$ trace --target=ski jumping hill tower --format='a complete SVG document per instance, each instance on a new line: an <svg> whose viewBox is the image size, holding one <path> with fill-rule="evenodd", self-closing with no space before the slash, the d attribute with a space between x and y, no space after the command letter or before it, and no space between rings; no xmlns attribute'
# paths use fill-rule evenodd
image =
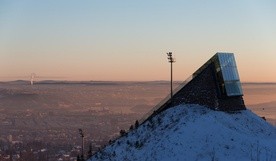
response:
<svg viewBox="0 0 276 161"><path fill-rule="evenodd" d="M235 111L242 110L246 109L243 99L243 93L235 59L233 53L217 53L211 58L195 72L185 81L176 89L174 90L172 99L168 96L151 110L144 118L150 117L165 110L165 109L185 103L186 104L197 104L202 105L215 110L226 111Z"/></svg>

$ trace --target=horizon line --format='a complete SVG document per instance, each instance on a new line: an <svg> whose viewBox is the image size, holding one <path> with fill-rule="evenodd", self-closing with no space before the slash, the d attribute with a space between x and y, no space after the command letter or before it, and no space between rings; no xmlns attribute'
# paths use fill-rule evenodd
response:
<svg viewBox="0 0 276 161"><path fill-rule="evenodd" d="M66 83L73 82L71 83L78 82L170 82L170 80L62 80L48 79L44 79L46 80L33 81L35 82L39 82L37 83L42 82L48 81L61 82L68 82ZM276 82L269 82L263 81L265 82L259 81L261 82L249 81L244 81L240 83L245 84L276 84ZM31 81L27 80L18 79L16 80L2 81L0 80L1 83L18 82L17 81L29 82ZM182 80L174 80L173 82L177 83L178 82L185 82Z"/></svg>

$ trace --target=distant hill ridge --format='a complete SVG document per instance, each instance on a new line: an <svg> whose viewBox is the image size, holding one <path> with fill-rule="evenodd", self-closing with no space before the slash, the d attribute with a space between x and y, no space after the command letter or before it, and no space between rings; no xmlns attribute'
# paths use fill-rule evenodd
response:
<svg viewBox="0 0 276 161"><path fill-rule="evenodd" d="M128 84L132 83L143 84L168 84L171 82L169 81L164 80L148 81L80 81L62 80L43 80L39 81L34 81L36 85L37 84ZM16 80L14 81L0 81L0 83L5 84L30 84L30 81L28 80ZM254 85L266 85L264 84L271 85L276 85L276 82L242 82L242 84L247 85L253 84ZM174 81L174 84L179 84L183 81Z"/></svg>
<svg viewBox="0 0 276 161"><path fill-rule="evenodd" d="M41 81L34 81L34 85L37 84L78 84L95 85L116 85L133 84L168 84L171 82L167 81L79 81L61 80L43 80ZM0 83L7 84L30 84L30 81L24 80L18 80L14 81L0 82ZM175 81L174 84L178 84L180 83L179 81Z"/></svg>

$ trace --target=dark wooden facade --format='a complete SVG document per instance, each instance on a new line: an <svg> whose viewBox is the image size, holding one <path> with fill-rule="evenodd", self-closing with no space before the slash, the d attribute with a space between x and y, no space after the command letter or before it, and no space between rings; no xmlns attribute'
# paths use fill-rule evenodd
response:
<svg viewBox="0 0 276 161"><path fill-rule="evenodd" d="M221 75L219 75L216 69L217 67L216 62L210 60L196 71L192 80L185 85L178 91L173 95L173 99L167 101L157 109L156 109L154 113L158 113L168 108L182 104L198 104L210 108L214 110L227 111L235 111L242 110L246 109L242 95L234 96L227 96L221 87Z"/></svg>
<svg viewBox="0 0 276 161"><path fill-rule="evenodd" d="M217 80L214 64L209 64L205 69L194 78L186 85L179 91L175 94L174 93L172 103L170 99L169 101L165 103L163 107L160 107L160 111L161 111L170 107L173 106L179 105L184 103L187 104L197 104L202 105L215 110L228 111L232 111L243 110L245 109L245 105L242 96L234 96L230 97L221 94L218 81Z"/></svg>

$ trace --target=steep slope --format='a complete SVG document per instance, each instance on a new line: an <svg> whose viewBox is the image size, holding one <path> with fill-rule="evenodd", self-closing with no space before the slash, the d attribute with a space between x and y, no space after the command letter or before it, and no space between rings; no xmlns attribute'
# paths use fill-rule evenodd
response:
<svg viewBox="0 0 276 161"><path fill-rule="evenodd" d="M246 160L250 161L254 160L269 161L276 160L276 128L269 124L249 110L245 110L238 113L227 113L218 111L214 111L198 105L181 105L169 109L158 115L151 120L146 122L137 129L130 132L125 136L120 138L100 152L93 156L89 161L106 160L112 160L116 161L129 160L143 160L147 161L151 160L162 161L183 161L204 160L208 161L213 160L225 161L242 160Z"/></svg>

